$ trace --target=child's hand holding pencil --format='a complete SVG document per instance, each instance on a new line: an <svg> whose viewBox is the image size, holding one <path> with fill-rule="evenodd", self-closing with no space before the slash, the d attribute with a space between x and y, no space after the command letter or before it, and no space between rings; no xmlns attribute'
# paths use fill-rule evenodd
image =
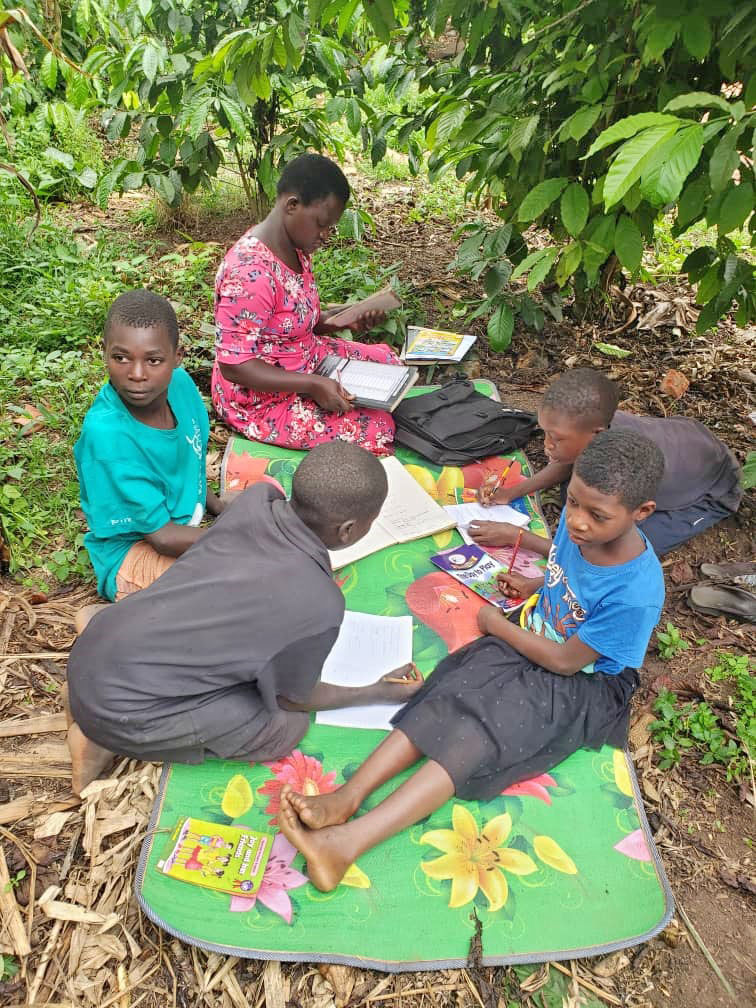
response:
<svg viewBox="0 0 756 1008"><path fill-rule="evenodd" d="M499 475L491 474L483 483L478 490L478 502L484 506L489 506L496 503L499 504L508 503L514 498L514 494L510 494L504 487L505 481L514 462L514 459L510 459L504 469Z"/></svg>

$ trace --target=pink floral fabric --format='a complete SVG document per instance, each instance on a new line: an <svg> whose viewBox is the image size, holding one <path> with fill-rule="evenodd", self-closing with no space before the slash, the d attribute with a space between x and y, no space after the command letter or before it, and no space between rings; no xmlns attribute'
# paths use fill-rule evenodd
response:
<svg viewBox="0 0 756 1008"><path fill-rule="evenodd" d="M394 421L388 412L358 408L341 415L325 411L311 399L291 393L259 392L224 379L219 364L240 364L249 360L259 360L286 370L312 374L329 353L393 364L399 360L386 344L368 345L313 333L320 316L320 302L309 257L298 251L302 273L294 272L248 231L227 253L215 278L216 358L212 376L212 398L217 414L232 428L250 439L290 448L309 449L322 442L340 439L357 443L377 454L389 454L394 432Z"/></svg>

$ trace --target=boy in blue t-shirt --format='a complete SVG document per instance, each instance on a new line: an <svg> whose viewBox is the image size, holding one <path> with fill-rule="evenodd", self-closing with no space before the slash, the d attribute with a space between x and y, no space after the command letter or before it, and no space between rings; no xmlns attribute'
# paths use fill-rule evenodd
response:
<svg viewBox="0 0 756 1008"><path fill-rule="evenodd" d="M650 439L626 432L599 432L575 462L563 514L553 543L506 525L510 539L550 557L545 579L526 579L515 573L500 574L499 585L510 595L522 597L541 592L519 627L494 606L483 603L477 617L483 636L445 658L392 722L394 730L340 788L330 794L312 797L297 794L286 784L281 792L280 830L305 857L310 881L322 891L336 888L349 866L369 849L434 812L455 795L466 800L489 800L514 784L546 772L581 747L624 744L631 699L651 633L660 616L664 598L663 575L652 546L636 525L653 513L655 492L665 467L662 453ZM480 887L494 912L507 900L507 884L502 868L528 873L525 864L497 865L495 858L471 879L461 878L453 857L446 855L422 866L433 880L452 880L451 905L461 906L472 901ZM427 760L384 799L357 818L351 818L377 788L423 759Z"/></svg>
<svg viewBox="0 0 756 1008"><path fill-rule="evenodd" d="M193 381L180 365L183 357L175 312L167 299L147 290L132 290L117 296L109 311L104 330L104 354L110 380L99 392L87 414L74 453L80 485L81 505L90 527L84 541L96 574L99 594L113 602L152 583L205 532L199 527L206 510L216 516L224 506L207 485L205 466L209 426L205 407Z"/></svg>

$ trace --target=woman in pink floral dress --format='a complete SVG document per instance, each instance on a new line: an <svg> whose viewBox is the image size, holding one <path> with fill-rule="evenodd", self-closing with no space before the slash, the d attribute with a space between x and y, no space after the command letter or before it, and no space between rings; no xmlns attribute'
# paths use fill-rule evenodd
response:
<svg viewBox="0 0 756 1008"><path fill-rule="evenodd" d="M291 448L309 449L322 442L338 439L354 442L377 454L389 454L394 432L394 421L388 412L355 407L340 383L314 373L329 353L395 364L399 360L387 344L367 345L336 338L327 318L340 308L322 311L309 257L326 242L342 214L350 193L348 182L336 164L318 154L304 154L285 168L278 185L278 199L267 217L241 237L227 253L217 273L215 288L216 355L212 378L212 400L218 415L233 429L252 439ZM350 328L362 332L381 322L384 313L368 311Z"/></svg>

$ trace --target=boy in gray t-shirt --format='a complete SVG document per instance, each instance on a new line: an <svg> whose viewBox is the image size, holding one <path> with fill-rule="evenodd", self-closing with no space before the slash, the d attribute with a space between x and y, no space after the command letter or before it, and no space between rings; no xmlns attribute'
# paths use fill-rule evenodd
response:
<svg viewBox="0 0 756 1008"><path fill-rule="evenodd" d="M206 755L257 761L277 759L291 751L309 727L308 711L375 702L405 702L423 683L411 665L387 675L369 687L349 688L320 683L321 668L338 635L345 608L342 593L334 581L327 550L350 546L367 532L386 498L386 473L376 458L356 445L339 441L318 446L302 461L294 477L290 502L270 484L254 485L237 498L208 532L151 586L97 612L73 648L68 665L72 789L78 793L105 768L115 753L142 759L199 763Z"/></svg>
<svg viewBox="0 0 756 1008"><path fill-rule="evenodd" d="M617 385L601 373L588 367L565 372L554 380L545 393L539 411L539 423L545 433L545 449L550 463L531 478L492 493L485 486L481 491L481 503L507 503L514 498L561 484L564 488L571 475L573 463L599 431L609 428L645 436L657 445L663 454L665 470L656 495L656 511L640 525L658 555L662 555L737 511L742 495L740 468L731 451L698 421L684 417L660 418L633 415L616 409L619 398ZM502 535L501 523L480 521L470 524L470 536L482 545L497 546Z"/></svg>

